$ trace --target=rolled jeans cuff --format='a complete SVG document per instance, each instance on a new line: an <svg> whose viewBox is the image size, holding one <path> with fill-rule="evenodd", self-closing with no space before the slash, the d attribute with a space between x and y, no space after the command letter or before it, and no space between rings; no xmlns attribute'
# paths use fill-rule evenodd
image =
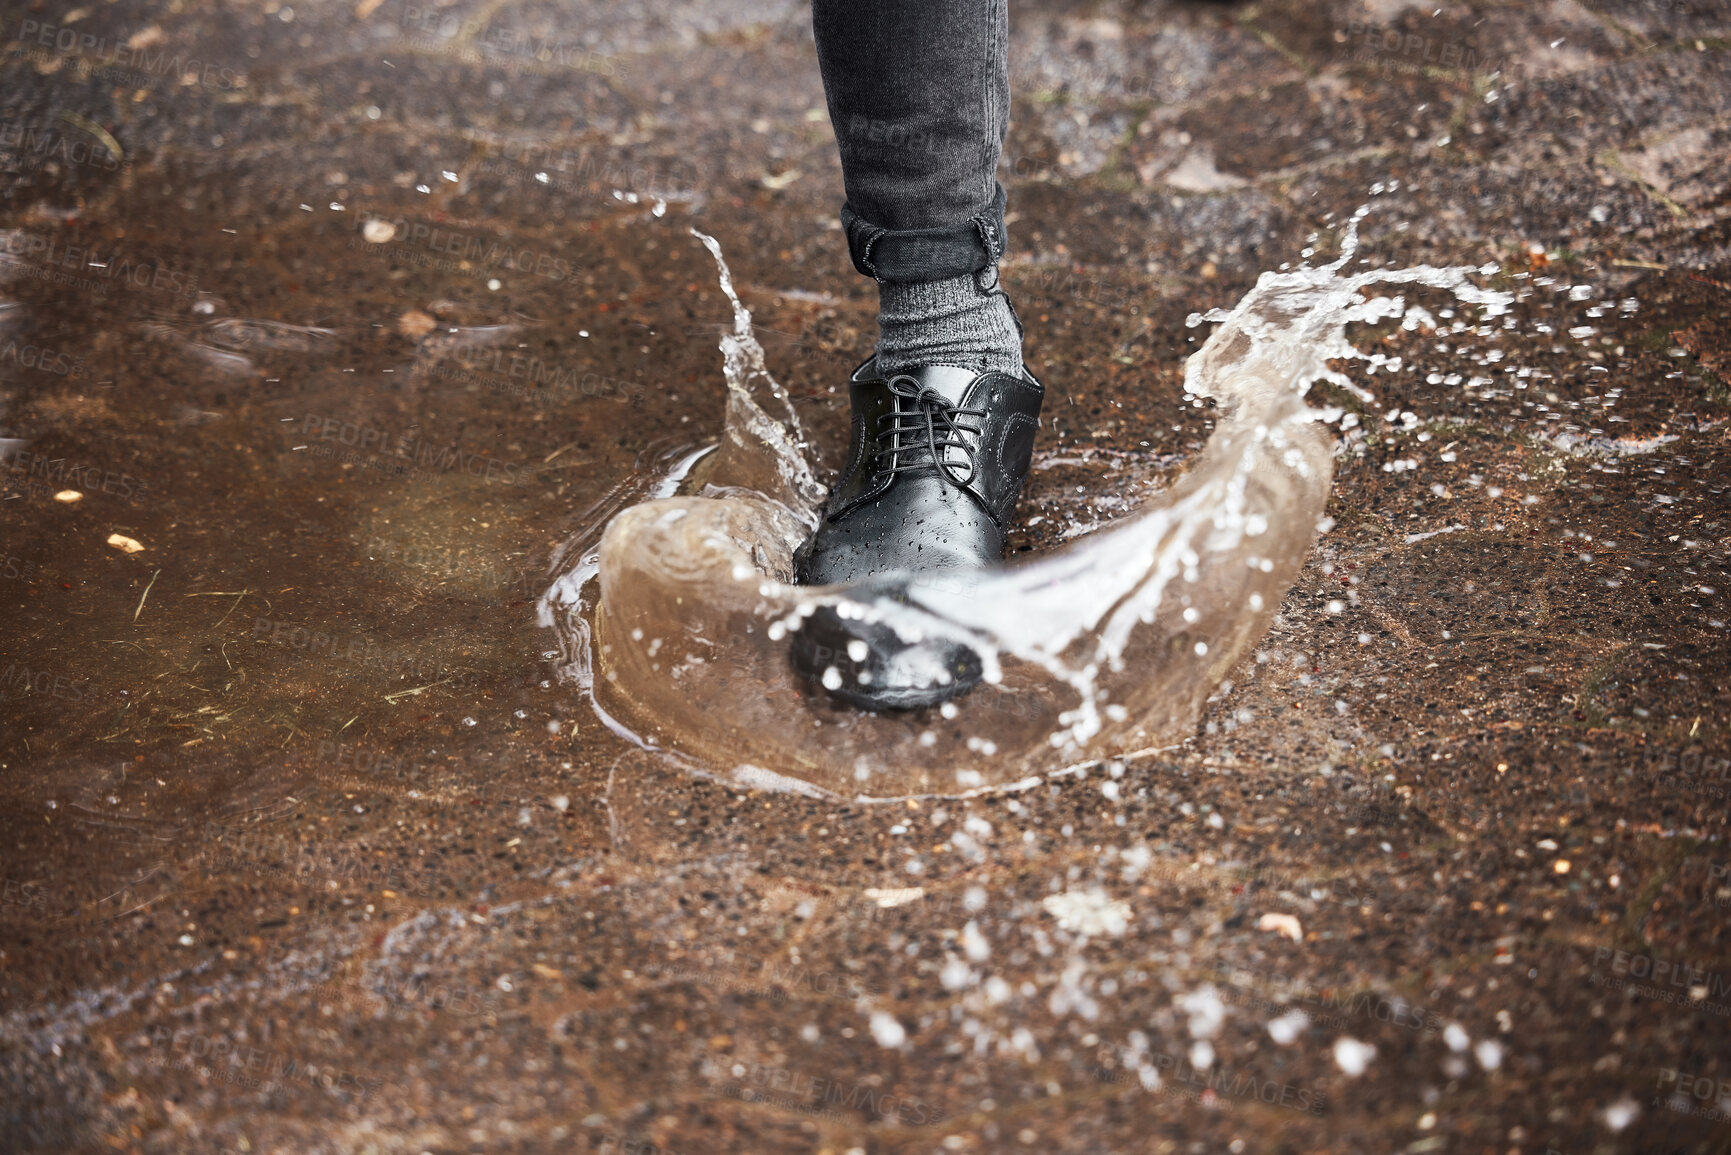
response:
<svg viewBox="0 0 1731 1155"><path fill-rule="evenodd" d="M960 224L939 228L891 230L867 222L846 203L841 215L853 264L858 271L879 281L904 283L937 281L980 272L997 264L1006 249L1007 232L1004 220L1006 199L1003 187L994 181L995 195L991 206Z"/></svg>

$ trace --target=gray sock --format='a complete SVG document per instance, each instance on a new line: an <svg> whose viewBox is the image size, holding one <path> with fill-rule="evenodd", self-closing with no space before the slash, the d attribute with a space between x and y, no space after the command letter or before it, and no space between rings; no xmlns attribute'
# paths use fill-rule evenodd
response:
<svg viewBox="0 0 1731 1155"><path fill-rule="evenodd" d="M1021 339L1007 298L996 291L981 291L973 274L943 280L917 283L880 282L879 338L877 352L879 370L889 375L915 365L955 365L979 371L994 370L1016 376L1022 369Z"/></svg>

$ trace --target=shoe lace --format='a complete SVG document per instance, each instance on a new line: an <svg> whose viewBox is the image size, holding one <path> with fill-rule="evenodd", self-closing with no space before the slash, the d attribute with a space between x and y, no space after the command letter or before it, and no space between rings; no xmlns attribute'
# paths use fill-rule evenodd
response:
<svg viewBox="0 0 1731 1155"><path fill-rule="evenodd" d="M977 459L973 445L959 434L981 435L981 428L962 419L987 416L985 409L966 409L952 403L939 392L923 385L911 375L896 375L886 384L898 401L893 411L879 418L878 457L889 456L886 471L894 474L933 465L949 482L959 488L968 485L977 474ZM958 463L951 460L951 450L958 451L966 459L966 476L957 477Z"/></svg>

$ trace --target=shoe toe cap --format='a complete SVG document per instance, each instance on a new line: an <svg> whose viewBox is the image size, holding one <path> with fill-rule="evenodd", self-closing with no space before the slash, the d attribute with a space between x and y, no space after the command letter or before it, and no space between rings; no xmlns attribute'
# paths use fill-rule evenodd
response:
<svg viewBox="0 0 1731 1155"><path fill-rule="evenodd" d="M905 642L889 624L842 616L833 606L822 606L805 621L794 640L790 655L795 669L820 685L833 697L867 710L905 709L938 704L968 690L982 679L983 663L974 649L948 638L929 638L915 642Z"/></svg>

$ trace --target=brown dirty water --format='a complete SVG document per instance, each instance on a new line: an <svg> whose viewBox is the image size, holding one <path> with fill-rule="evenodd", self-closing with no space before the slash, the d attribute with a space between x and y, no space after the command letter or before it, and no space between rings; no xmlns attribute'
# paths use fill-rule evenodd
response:
<svg viewBox="0 0 1731 1155"><path fill-rule="evenodd" d="M0 882L0 1114L7 1150L179 1152L1352 1152L1627 1153L1731 1151L1731 741L1727 734L1731 441L1731 9L1712 4L1016 3L1006 282L1028 324L1027 360L1051 390L1011 557L1035 560L1099 536L1198 463L1218 412L1184 397L1184 361L1261 274L1337 253L1342 222L1371 200L1357 267L1468 266L1515 300L1505 321L1414 290L1404 320L1352 326L1355 346L1403 362L1394 373L1347 361L1310 399L1338 411L1327 523L1267 627L1172 744L971 796L858 800L755 789L617 734L569 679L571 656L536 611L557 574L722 432L726 391L717 343L734 318L694 228L717 239L827 481L846 433L842 381L873 342L873 287L850 271L835 221L841 182L803 6L795 3L142 5L41 2L0 15ZM982 685L968 709L1014 733L1040 716L1025 697ZM739 685L740 713L761 711L763 687Z"/></svg>

